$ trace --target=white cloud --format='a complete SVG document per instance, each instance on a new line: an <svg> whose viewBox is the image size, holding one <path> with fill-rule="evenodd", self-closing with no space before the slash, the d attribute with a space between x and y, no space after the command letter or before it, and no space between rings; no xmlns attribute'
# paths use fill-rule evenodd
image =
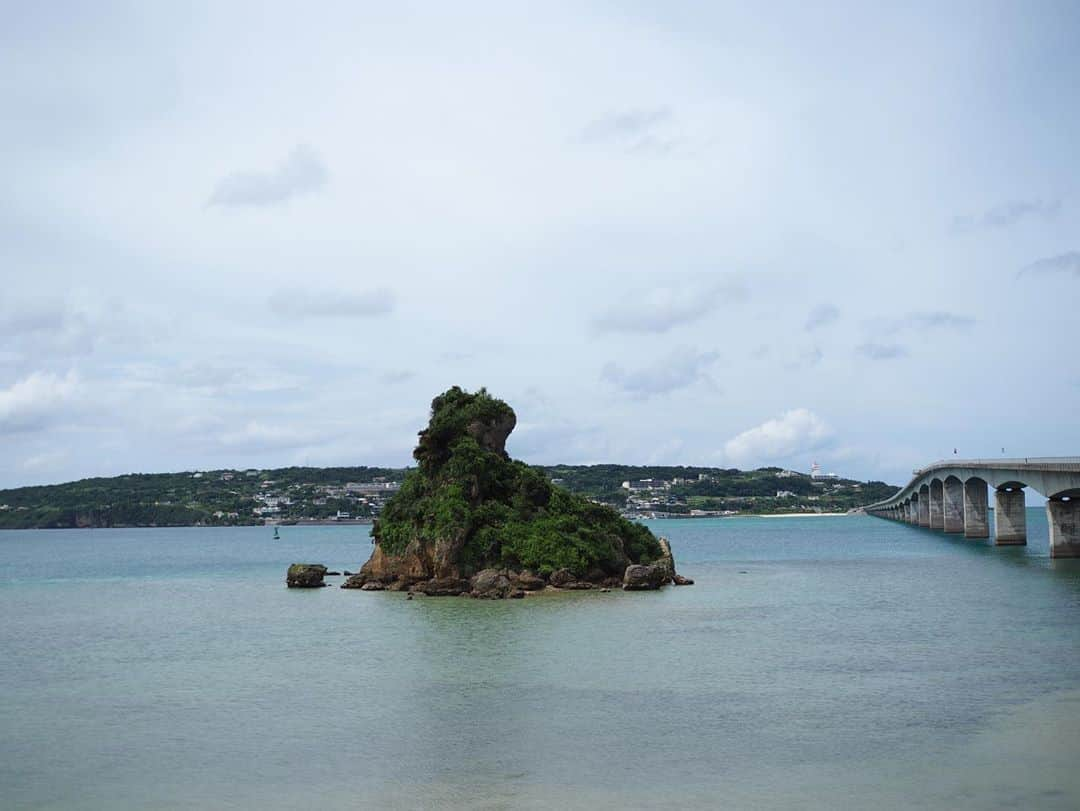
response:
<svg viewBox="0 0 1080 811"><path fill-rule="evenodd" d="M783 415L740 433L726 442L724 446L724 458L741 467L757 466L763 463L790 457L796 454L819 448L831 438L832 432L822 419L806 408L799 408L788 411Z"/></svg>
<svg viewBox="0 0 1080 811"><path fill-rule="evenodd" d="M36 473L49 472L59 469L62 465L68 461L69 455L66 451L56 450L33 454L23 460L22 466L23 470Z"/></svg>
<svg viewBox="0 0 1080 811"><path fill-rule="evenodd" d="M76 398L79 383L74 373L70 372L63 377L50 373L35 372L6 389L0 389L0 432L34 431L45 427Z"/></svg>
<svg viewBox="0 0 1080 811"><path fill-rule="evenodd" d="M822 304L812 310L808 317L804 327L805 331L812 331L828 325L834 322L839 318L840 314L839 308L832 304Z"/></svg>
<svg viewBox="0 0 1080 811"><path fill-rule="evenodd" d="M392 312L396 305L396 298L393 292L386 288L378 288L358 293L349 293L327 290L309 290L297 288L279 290L270 297L269 304L274 311L281 315L296 317L319 317L360 318L384 315Z"/></svg>
<svg viewBox="0 0 1080 811"><path fill-rule="evenodd" d="M589 123L581 132L578 140L583 143L616 145L636 153L667 154L680 143L680 139L669 131L673 116L671 110L665 106L651 109L631 109L604 116Z"/></svg>
<svg viewBox="0 0 1080 811"><path fill-rule="evenodd" d="M308 145L298 145L290 153L273 171L240 171L223 178L218 184L209 201L209 205L234 206L266 206L285 202L294 197L315 191L325 185L328 177L328 171L316 152Z"/></svg>
<svg viewBox="0 0 1080 811"><path fill-rule="evenodd" d="M233 452L244 452L248 453L292 449L322 445L331 438L329 434L288 425L274 424L253 420L234 430L223 432L219 437L219 442L223 449Z"/></svg>
<svg viewBox="0 0 1080 811"><path fill-rule="evenodd" d="M378 379L382 383L389 385L394 385L407 382L415 378L416 374L409 370L388 370L380 374Z"/></svg>
<svg viewBox="0 0 1080 811"><path fill-rule="evenodd" d="M715 352L701 352L685 347L676 349L668 355L649 365L633 370L628 370L613 362L606 364L602 371L602 377L633 398L643 400L655 395L668 393L703 382L712 383L708 370L721 357Z"/></svg>
<svg viewBox="0 0 1080 811"><path fill-rule="evenodd" d="M1040 259L1027 265L1020 270L1018 275L1035 274L1061 273L1070 274L1080 278L1080 251L1073 250L1057 255Z"/></svg>
<svg viewBox="0 0 1080 811"><path fill-rule="evenodd" d="M960 215L953 218L952 229L954 233L965 233L983 229L999 229L1014 225L1028 218L1040 219L1047 221L1057 218L1063 203L1060 199L1039 200L1015 200L1006 202L984 211L981 215Z"/></svg>
<svg viewBox="0 0 1080 811"><path fill-rule="evenodd" d="M593 328L599 332L636 333L665 333L678 326L698 321L715 310L726 301L745 299L746 291L742 285L730 280L724 282L704 284L685 284L674 286L659 286L647 291L638 291L625 297L619 302L611 306L593 320Z"/></svg>
<svg viewBox="0 0 1080 811"><path fill-rule="evenodd" d="M855 348L855 352L859 355L871 360L889 360L906 357L909 352L905 346L898 344L888 344L872 341L861 343Z"/></svg>

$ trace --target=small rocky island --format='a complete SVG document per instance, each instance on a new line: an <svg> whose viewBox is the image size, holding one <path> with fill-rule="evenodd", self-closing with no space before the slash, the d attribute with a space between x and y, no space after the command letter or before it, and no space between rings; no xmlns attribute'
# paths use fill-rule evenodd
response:
<svg viewBox="0 0 1080 811"><path fill-rule="evenodd" d="M389 500L373 526L374 552L361 569L341 586L348 589L406 591L433 596L466 595L483 598L514 598L551 588L571 590L602 589L649 590L668 584L688 585L693 582L677 574L669 543L643 526L624 519L613 510L553 485L542 473L507 455L505 441L517 423L512 407L482 389L472 394L455 386L432 400L430 424L421 432L414 456L418 466L407 475L399 492Z"/></svg>

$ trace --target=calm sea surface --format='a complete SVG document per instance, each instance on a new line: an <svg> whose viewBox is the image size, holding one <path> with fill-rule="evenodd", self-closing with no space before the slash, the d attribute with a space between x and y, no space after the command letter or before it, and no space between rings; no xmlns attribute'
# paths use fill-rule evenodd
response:
<svg viewBox="0 0 1080 811"><path fill-rule="evenodd" d="M1078 808L1080 798L1080 562L1048 560L1045 513L1031 509L1028 548L998 548L868 517L657 521L650 526L671 539L680 569L698 584L654 593L572 593L496 602L324 589L285 590L285 567L297 560L356 570L371 551L366 527L285 527L275 542L269 528L0 532L0 808L17 809L472 807L960 808Z"/></svg>

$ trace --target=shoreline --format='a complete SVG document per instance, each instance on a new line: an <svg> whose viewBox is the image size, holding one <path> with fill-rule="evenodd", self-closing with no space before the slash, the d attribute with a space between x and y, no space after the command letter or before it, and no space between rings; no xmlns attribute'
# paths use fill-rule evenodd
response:
<svg viewBox="0 0 1080 811"><path fill-rule="evenodd" d="M788 518L793 517L804 518L827 517L846 517L850 513L842 512L830 512L828 513L777 513L771 514L749 515L745 517L772 518Z"/></svg>

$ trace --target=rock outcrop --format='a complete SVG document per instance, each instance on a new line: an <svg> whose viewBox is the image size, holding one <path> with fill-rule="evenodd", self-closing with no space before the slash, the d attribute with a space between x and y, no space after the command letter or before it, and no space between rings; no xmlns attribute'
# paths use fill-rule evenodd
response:
<svg viewBox="0 0 1080 811"><path fill-rule="evenodd" d="M622 588L627 591L648 590L658 589L669 580L664 567L652 564L645 565L632 565L627 567L624 573Z"/></svg>
<svg viewBox="0 0 1080 811"><path fill-rule="evenodd" d="M429 596L458 596L470 592L471 584L468 579L451 577L445 578L435 578L414 584L410 589L410 593L419 593Z"/></svg>
<svg viewBox="0 0 1080 811"><path fill-rule="evenodd" d="M318 588L327 585L322 581L328 571L325 566L318 564L294 563L288 569L286 579L288 588Z"/></svg>
<svg viewBox="0 0 1080 811"><path fill-rule="evenodd" d="M569 584L577 581L577 578L569 569L563 568L552 572L549 577L548 581L553 587L562 588Z"/></svg>
<svg viewBox="0 0 1080 811"><path fill-rule="evenodd" d="M675 585L693 585L694 581L676 573L674 559L671 551L670 544L666 538L660 538L661 556L651 564L628 566L624 573L622 584L622 588L629 591L646 590L655 590L666 584L671 583Z"/></svg>
<svg viewBox="0 0 1080 811"><path fill-rule="evenodd" d="M471 588L470 595L475 598L492 599L501 599L507 597L511 591L517 590L512 584L510 578L506 572L493 569L485 569L475 575L471 579Z"/></svg>
<svg viewBox="0 0 1080 811"><path fill-rule="evenodd" d="M504 446L517 421L512 408L482 390L473 394L454 387L433 400L430 423L420 434L414 454L418 467L407 475L400 491L388 501L372 528L375 547L368 562L341 587L399 590L434 596L465 594L482 598L516 597L550 587L571 590L610 587L624 582L628 566L654 566L662 582L671 582L676 574L670 547L642 525L623 519L615 511L554 486L542 473L509 457Z"/></svg>
<svg viewBox="0 0 1080 811"><path fill-rule="evenodd" d="M547 582L541 577L528 571L515 574L514 583L515 587L525 592L536 591L541 591L546 588Z"/></svg>

